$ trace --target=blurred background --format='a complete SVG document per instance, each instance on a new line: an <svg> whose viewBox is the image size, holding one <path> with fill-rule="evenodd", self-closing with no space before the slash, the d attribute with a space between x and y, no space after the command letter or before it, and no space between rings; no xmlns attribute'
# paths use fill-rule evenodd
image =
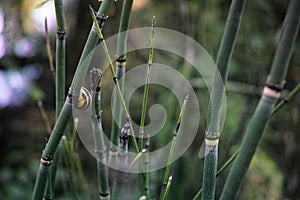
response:
<svg viewBox="0 0 300 200"><path fill-rule="evenodd" d="M41 153L48 135L48 131L40 111L43 107L52 127L55 122L55 97L53 75L50 69L47 55L44 22L47 16L52 54L55 55L55 39L56 25L54 11L54 4L51 0L42 7L37 9L35 7L39 0L2 0L0 6L0 199L30 199L33 188ZM227 112L225 124L221 136L219 152L219 167L223 164L238 147L248 122L252 115L258 101L271 64L274 51L279 38L288 2L281 0L252 0L247 3L230 68L227 89ZM300 199L300 121L300 95L296 95L276 116L271 119L262 141L253 160L241 192L239 199ZM157 26L172 29L188 35L198 41L215 60L230 4L230 0L136 0L134 3L130 27L134 28L150 26L152 15L156 16ZM67 30L66 85L70 84L88 33L92 23L88 8L89 3L96 9L100 3L95 0L64 0ZM203 159L198 158L198 152L203 141L206 119L204 114L202 114L198 133L192 145L184 155L173 164L173 181L170 193L170 199L192 199L202 184ZM174 96L164 88L155 85L150 87L149 105L156 103L162 104L168 112L168 122L161 132L170 132L170 137L160 137L152 144L152 148L170 141L178 110L173 113L175 107L179 108L179 102L171 100ZM76 145L76 153L82 164L82 172L84 176L82 193L88 198L94 199L97 187L95 160L85 149L78 139ZM199 75L192 70L187 73L184 66L188 64L179 59L174 59L174 69L183 72L190 81L198 95L202 113L206 112L208 104L208 90L198 81ZM283 98L300 81L300 50L298 37L287 78ZM123 1L117 0L109 12L109 19L104 28L104 36L108 37L117 34ZM58 173L57 196L63 199L71 199L68 190L69 177L66 173L68 168L63 155ZM130 111L134 121L139 122L143 91L142 88L135 93L130 102ZM103 128L108 134L111 126L110 95L103 95ZM128 55L128 68L147 62L148 51ZM163 169L150 175L153 194L158 192L163 180ZM217 197L220 195L228 169L217 180ZM161 64L166 57L165 52L155 52L154 61ZM112 83L104 79L103 90L107 87L107 93L111 92Z"/></svg>

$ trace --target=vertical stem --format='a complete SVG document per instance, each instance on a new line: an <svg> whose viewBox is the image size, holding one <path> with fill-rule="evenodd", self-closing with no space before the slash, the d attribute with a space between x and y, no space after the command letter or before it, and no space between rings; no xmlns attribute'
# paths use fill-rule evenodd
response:
<svg viewBox="0 0 300 200"><path fill-rule="evenodd" d="M152 30L150 47L150 51L148 61L148 66L146 75L144 91L143 98L142 110L140 123L139 138L139 148L142 149L143 147L144 128L147 106L148 95L149 89L149 83L151 71L151 66L152 66L154 50L155 34L155 25L156 21L155 20L155 16L153 16L152 19ZM149 153L150 137L148 133L147 135L145 147L146 151L147 151L145 161L146 172L144 174L145 177L144 182L144 187L146 194L146 200L150 200L149 176Z"/></svg>
<svg viewBox="0 0 300 200"><path fill-rule="evenodd" d="M91 60L90 52L93 52L99 40L97 33L94 27L92 27L83 51L74 76L70 89L67 100L64 104L62 109L59 115L48 142L43 152L33 193L32 200L38 200L42 199L46 184L48 173L53 160L54 154L58 146L61 137L69 119L71 117L72 107L72 98L75 97L75 99L79 96L81 87L88 68L88 65ZM101 5L98 11L99 15L103 15L107 13L114 0L104 0Z"/></svg>
<svg viewBox="0 0 300 200"><path fill-rule="evenodd" d="M239 28L241 22L242 16L246 2L246 0L233 0L230 6L230 8L220 46L218 53L216 64L218 69L215 76L214 83L211 96L211 101L208 109L207 122L207 129L205 135L205 156L203 176L203 199L207 200L214 199L215 194L216 176L218 153L218 144L220 132L219 128L223 96L224 96L224 87L226 83L227 78L229 69L229 63L231 59L233 50L235 45L236 38Z"/></svg>
<svg viewBox="0 0 300 200"><path fill-rule="evenodd" d="M55 100L56 108L55 106L56 112L56 117L57 119L62 108L64 103L65 93L65 50L66 44L65 17L63 8L63 4L62 0L54 0L56 16L57 25L56 44L56 55L55 84L56 102ZM45 192L45 196L49 199L53 199L53 190L57 168L58 161L60 156L61 149L61 145L60 143L55 153L54 159L52 164L50 168L50 173L48 177L48 181Z"/></svg>
<svg viewBox="0 0 300 200"><path fill-rule="evenodd" d="M126 65L126 54L127 36L127 32L129 25L131 12L133 1L134 0L124 0L123 5L120 24L118 33L117 50L117 51L116 74L119 81L120 88L123 94L124 86L124 78L122 78L125 73ZM112 120L111 139L112 144L110 148L110 151L109 160L116 158L111 158L117 153L113 153L117 151L116 147L118 146L118 140L120 129L119 125L121 124L122 112L122 108L120 103L114 94L113 103L113 115L116 118Z"/></svg>
<svg viewBox="0 0 300 200"><path fill-rule="evenodd" d="M229 173L220 199L225 200L229 199L231 200L237 197L244 178L262 135L264 131L273 108L277 99L279 98L281 89L282 89L288 66L292 53L295 40L299 29L300 19L300 0L290 0L289 7L286 16L286 23L276 50L271 69L261 98L253 116L248 126L238 154Z"/></svg>
<svg viewBox="0 0 300 200"><path fill-rule="evenodd" d="M102 73L100 69L95 69L95 68L90 71L91 86L92 102L92 117L91 115L92 123L92 128L95 144L95 152L97 156L98 184L99 199L102 200L110 199L110 191L108 177L108 171L106 163L107 162L106 157L106 147L104 142L102 126L101 119L101 81Z"/></svg>
<svg viewBox="0 0 300 200"><path fill-rule="evenodd" d="M128 174L126 171L128 168L128 145L130 129L130 125L128 121L127 121L122 128L120 133L118 153L119 169L116 173L115 177L114 178L114 183L112 199L126 199L130 196L128 193L130 186L128 186Z"/></svg>
<svg viewBox="0 0 300 200"><path fill-rule="evenodd" d="M90 11L96 30L98 34L99 39L102 41L101 44L103 48L107 61L108 59L109 65L109 66L112 76L117 92L117 95L122 106L123 110L125 113L126 118L128 121L130 125L131 136L132 142L136 152L139 152L139 148L136 140L135 137L134 131L130 117L129 112L125 104L125 101L117 78L116 75L114 68L112 64L112 61L110 57L106 43L104 39L100 28L98 23L94 12L92 8L90 6Z"/></svg>
<svg viewBox="0 0 300 200"><path fill-rule="evenodd" d="M166 188L168 183L170 173L172 162L174 152L177 140L177 138L181 124L182 118L183 117L186 106L188 99L188 94L185 98L180 112L175 130L174 129L173 137L169 154L168 158L167 165L164 176L163 184L160 195L160 199L162 199L166 192Z"/></svg>
<svg viewBox="0 0 300 200"><path fill-rule="evenodd" d="M168 196L169 191L171 186L172 180L172 176L169 176L168 181L166 188L166 190L163 196L162 200L166 200Z"/></svg>

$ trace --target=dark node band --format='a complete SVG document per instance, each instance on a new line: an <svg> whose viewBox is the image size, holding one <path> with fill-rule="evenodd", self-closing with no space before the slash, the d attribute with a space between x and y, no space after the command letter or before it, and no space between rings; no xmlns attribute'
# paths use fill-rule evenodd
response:
<svg viewBox="0 0 300 200"><path fill-rule="evenodd" d="M126 58L120 58L120 57L116 59L116 62L122 63L126 62Z"/></svg>
<svg viewBox="0 0 300 200"><path fill-rule="evenodd" d="M102 32L105 22L107 21L108 17L108 16L101 15L103 16L96 15L97 22Z"/></svg>
<svg viewBox="0 0 300 200"><path fill-rule="evenodd" d="M63 30L58 29L57 32L57 36L58 40L65 40L66 38L66 32L67 31Z"/></svg>
<svg viewBox="0 0 300 200"><path fill-rule="evenodd" d="M272 90L277 91L275 92L280 92L282 89L282 87L278 85L269 83L266 83L265 86Z"/></svg>
<svg viewBox="0 0 300 200"><path fill-rule="evenodd" d="M48 156L43 155L41 158L40 162L43 166L48 167L51 165L54 157L53 155L46 155Z"/></svg>

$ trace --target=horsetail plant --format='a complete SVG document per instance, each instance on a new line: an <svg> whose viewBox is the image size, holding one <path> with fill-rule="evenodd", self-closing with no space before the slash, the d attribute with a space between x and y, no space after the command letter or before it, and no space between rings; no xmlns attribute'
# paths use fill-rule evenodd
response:
<svg viewBox="0 0 300 200"><path fill-rule="evenodd" d="M65 57L66 41L65 18L63 7L63 3L62 0L54 0L55 9L57 26L56 41L56 53L55 76L55 87L56 99L55 103L56 117L57 119L62 107L64 102L65 94ZM49 199L53 199L53 187L55 180L56 172L61 150L61 143L60 143L55 153L54 159L52 164L50 168L50 172L48 177L48 181L45 192L45 196ZM49 59L53 59L50 56Z"/></svg>
<svg viewBox="0 0 300 200"><path fill-rule="evenodd" d="M126 119L129 123L130 125L131 137L134 148L136 152L139 152L139 148L136 140L133 128L131 121L129 112L125 104L124 98L120 87L119 82L116 75L108 50L106 43L104 39L100 28L98 23L97 18L94 11L90 5L90 11L94 24L96 28L97 33L104 51L105 56L109 63L109 67L112 75L113 81L115 85L117 91L117 95L121 103L123 110L125 113Z"/></svg>
<svg viewBox="0 0 300 200"><path fill-rule="evenodd" d="M164 176L163 183L160 195L160 199L163 199L164 195L166 195L167 190L167 186L170 174L170 170L171 170L173 156L177 140L177 136L178 136L182 120L184 114L188 99L188 95L187 95L184 100L183 103L182 108L181 108L177 122L177 124L173 134L173 137L169 154L166 168Z"/></svg>
<svg viewBox="0 0 300 200"><path fill-rule="evenodd" d="M294 97L299 92L300 88L300 83L298 83L294 88L287 96L287 97L281 100L275 107L272 111L270 117L274 117L281 108ZM233 153L233 154L218 170L216 174L216 177L218 177L223 171L229 167L231 163L235 160L239 151L239 149ZM201 197L203 190L203 188L200 188L200 189L197 193L193 199L194 200L199 200Z"/></svg>
<svg viewBox="0 0 300 200"><path fill-rule="evenodd" d="M124 199L125 196L129 194L127 190L128 188L127 184L128 180L127 166L128 168L128 145L130 130L130 125L128 121L126 121L120 132L119 140L118 155L118 170L115 175L114 178L114 184L112 192L112 199Z"/></svg>
<svg viewBox="0 0 300 200"><path fill-rule="evenodd" d="M102 200L106 200L110 199L110 191L108 177L108 171L106 163L107 163L106 152L106 147L104 142L101 118L101 83L102 73L100 69L93 68L90 72L91 87L92 103L91 102L92 110L92 114L91 118L92 122L92 130L94 138L95 146L95 151L97 158L98 185L99 199Z"/></svg>
<svg viewBox="0 0 300 200"><path fill-rule="evenodd" d="M88 64L91 60L90 52L93 52L98 43L99 39L97 34L94 25L91 30L81 56L70 88L67 97L53 129L51 135L47 144L42 154L36 182L34 187L32 199L34 200L38 200L42 199L44 192L46 184L47 177L49 173L49 169L52 163L54 156L56 150L60 141L62 135L71 116L72 111L72 107L75 102L71 102L78 99L81 92L81 86L86 73L88 68ZM114 1L115 0L104 0L99 8L98 13L101 16L106 14Z"/></svg>
<svg viewBox="0 0 300 200"><path fill-rule="evenodd" d="M222 79L222 80L217 78L218 73L215 74L214 84L212 90L211 100L209 105L207 119L207 129L205 133L205 155L203 177L203 199L208 200L213 200L215 195L216 179L217 164L218 154L218 144L220 132L220 123L222 103L225 88L224 87L228 76L229 66L235 44L236 38L238 32L242 17L246 1L247 0L233 0L231 3L228 17L227 18L225 27L217 57L216 65Z"/></svg>
<svg viewBox="0 0 300 200"><path fill-rule="evenodd" d="M285 20L285 25L277 47L269 75L260 100L252 118L248 126L240 148L239 153L232 166L228 176L220 199L223 200L233 199L237 198L239 191L248 168L267 124L273 108L277 100L280 96L280 92L282 89L287 72L291 56L293 51L294 43L296 37L299 29L300 19L300 0L291 0L287 12Z"/></svg>
<svg viewBox="0 0 300 200"><path fill-rule="evenodd" d="M119 81L120 88L123 94L124 80L124 78L121 79L125 73L126 67L126 56L127 36L127 32L129 25L131 12L133 1L134 0L124 0L123 5L121 16L121 19L119 27L117 45L117 50L116 71L117 77ZM117 155L117 151L116 147L118 146L118 138L120 130L119 125L120 123L121 125L122 113L122 108L120 103L114 95L113 100L113 111L114 120L112 120L111 139L112 144L110 148L109 160L113 159L117 160L112 157Z"/></svg>
<svg viewBox="0 0 300 200"><path fill-rule="evenodd" d="M230 165L235 159L238 153L238 149L237 151L235 151L233 155L224 163L216 173L216 177L217 177L226 169L230 166ZM193 199L194 200L199 200L201 199L202 191L203 193L203 188L200 188L200 189L197 193Z"/></svg>
<svg viewBox="0 0 300 200"><path fill-rule="evenodd" d="M144 129L146 113L148 96L149 90L149 83L151 71L151 66L152 66L154 50L155 34L155 16L153 16L151 26L152 26L151 33L150 51L148 61L148 65L146 74L144 90L142 108L141 118L140 122L139 139L139 146L141 150L143 147ZM143 174L144 178L144 191L146 192L146 196L147 200L150 200L149 177L149 155L150 135L148 134L147 133L145 146L146 152L147 152L144 161L145 159L145 168L146 172Z"/></svg>

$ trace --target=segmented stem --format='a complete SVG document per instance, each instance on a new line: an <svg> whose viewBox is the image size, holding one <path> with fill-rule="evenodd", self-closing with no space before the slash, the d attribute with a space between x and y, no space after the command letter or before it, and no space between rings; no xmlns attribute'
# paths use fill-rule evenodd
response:
<svg viewBox="0 0 300 200"><path fill-rule="evenodd" d="M229 14L227 18L225 27L217 57L216 65L218 70L215 75L213 88L212 89L211 99L208 110L207 119L207 129L205 135L205 156L203 176L203 199L208 200L213 200L215 196L216 174L217 169L218 149L218 144L220 132L219 128L220 124L222 105L223 98L225 90L225 86L228 74L229 68L229 63L231 59L233 50L235 45L236 38L239 28L241 22L242 16L246 2L246 0L233 0L230 6Z"/></svg>
<svg viewBox="0 0 300 200"><path fill-rule="evenodd" d="M47 177L49 172L49 168L51 165L53 160L54 154L57 148L68 121L71 116L72 110L72 99L74 96L77 97L79 96L84 77L85 77L89 64L91 60L91 52L93 52L99 40L97 33L94 28L92 28L89 35L76 70L70 89L67 99L64 104L55 124L48 142L43 152L33 192L32 200L38 200L42 199L46 184ZM104 0L101 5L98 12L100 16L101 15L106 14L114 1L115 0Z"/></svg>
<svg viewBox="0 0 300 200"><path fill-rule="evenodd" d="M269 118L277 99L279 98L281 89L282 89L286 73L288 69L288 65L290 60L295 40L298 33L300 21L300 0L290 0L289 7L286 16L286 23L276 50L271 69L261 98L253 116L248 126L240 148L239 153L232 166L227 179L220 200L234 199L237 197L244 178L254 154L259 143L266 126L268 123Z"/></svg>
<svg viewBox="0 0 300 200"><path fill-rule="evenodd" d="M90 6L90 11L94 24L95 27L98 34L99 39L102 41L101 44L103 48L106 58L107 59L109 63L109 67L112 75L115 86L117 90L117 95L121 103L123 110L125 113L126 117L129 122L130 125L131 135L132 142L136 152L139 152L139 147L138 147L133 128L131 121L129 112L125 104L124 98L117 78L116 75L114 68L112 64L112 61L109 54L108 49L102 34L101 30L97 21L96 16L93 9Z"/></svg>
<svg viewBox="0 0 300 200"><path fill-rule="evenodd" d="M180 113L178 118L176 127L173 134L173 137L169 154L166 168L164 176L163 184L160 195L160 199L162 199L166 192L167 192L166 189L168 183L170 171L171 169L172 161L175 148L177 140L177 138L181 124L184 113L188 99L188 95L187 95L184 100Z"/></svg>

